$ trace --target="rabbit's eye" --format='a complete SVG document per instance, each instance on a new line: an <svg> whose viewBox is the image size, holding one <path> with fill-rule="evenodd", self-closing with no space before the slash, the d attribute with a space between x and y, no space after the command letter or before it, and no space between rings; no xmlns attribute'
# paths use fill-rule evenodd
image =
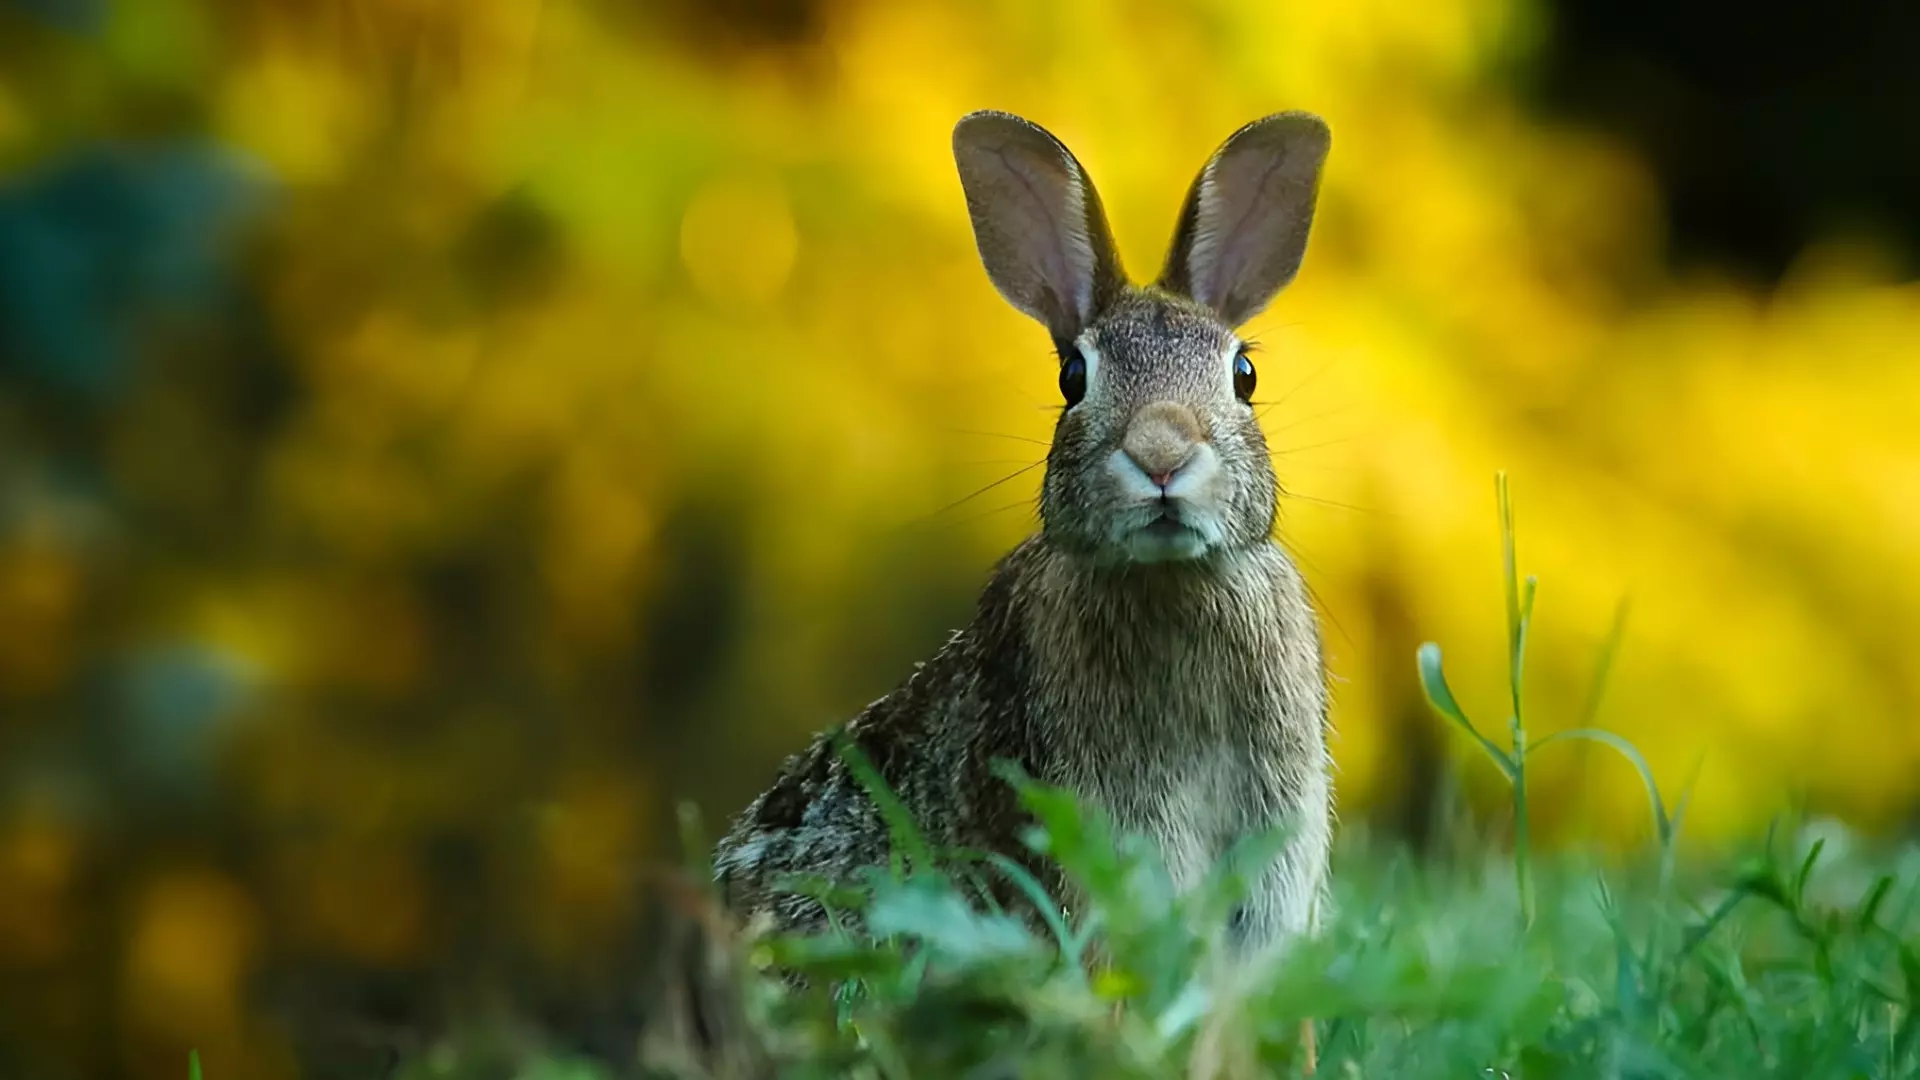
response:
<svg viewBox="0 0 1920 1080"><path fill-rule="evenodd" d="M1077 355L1070 355L1063 360L1059 377L1059 387L1069 409L1080 402L1086 393L1087 367L1084 357Z"/></svg>
<svg viewBox="0 0 1920 1080"><path fill-rule="evenodd" d="M1257 382L1255 367L1244 350L1236 354L1233 369L1233 383L1236 396L1243 402L1249 402Z"/></svg>

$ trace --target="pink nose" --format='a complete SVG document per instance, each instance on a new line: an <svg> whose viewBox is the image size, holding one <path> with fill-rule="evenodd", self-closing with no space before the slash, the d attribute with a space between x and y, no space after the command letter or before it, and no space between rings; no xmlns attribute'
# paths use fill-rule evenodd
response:
<svg viewBox="0 0 1920 1080"><path fill-rule="evenodd" d="M1142 407L1131 419L1121 446L1124 452L1146 477L1163 490L1196 453L1205 433L1197 417L1185 406L1171 402L1158 402Z"/></svg>

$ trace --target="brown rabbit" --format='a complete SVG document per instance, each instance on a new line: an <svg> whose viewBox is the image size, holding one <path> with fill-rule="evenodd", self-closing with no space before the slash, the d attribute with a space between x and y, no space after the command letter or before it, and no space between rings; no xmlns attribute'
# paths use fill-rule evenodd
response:
<svg viewBox="0 0 1920 1080"><path fill-rule="evenodd" d="M1063 786L1159 846L1176 887L1191 887L1236 838L1291 821L1292 845L1255 886L1235 923L1244 943L1255 947L1307 929L1326 878L1331 821L1326 685L1315 616L1295 566L1273 538L1279 488L1250 402L1256 371L1235 331L1295 276L1305 250L1330 131L1317 116L1289 111L1253 122L1229 137L1192 183L1159 281L1140 289L1125 279L1094 187L1070 151L1042 128L1005 112L975 112L958 122L952 142L981 258L1000 294L1048 328L1058 353L1063 406L1053 435L1040 503L1042 528L998 564L970 622L901 685L844 726L844 736L871 761L934 845L1000 852L1032 863L1019 836L1028 820L992 762L1007 758L1039 780ZM819 925L822 907L778 887L793 874L844 880L889 858L889 831L868 795L823 734L738 819L716 852L716 873L731 906L789 928Z"/></svg>

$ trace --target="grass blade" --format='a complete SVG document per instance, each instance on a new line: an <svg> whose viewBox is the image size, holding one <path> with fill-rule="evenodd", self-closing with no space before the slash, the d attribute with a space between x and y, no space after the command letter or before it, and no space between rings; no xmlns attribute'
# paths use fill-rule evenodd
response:
<svg viewBox="0 0 1920 1080"><path fill-rule="evenodd" d="M1514 516L1506 471L1502 470L1495 474L1497 511L1502 544L1503 571L1506 605L1510 670L1517 670L1520 666L1522 607L1519 591ZM1516 699L1514 711L1518 712L1518 703Z"/></svg>
<svg viewBox="0 0 1920 1080"><path fill-rule="evenodd" d="M1039 881L1026 867L998 852L987 852L984 859L1008 878L1034 905L1069 963L1077 968L1080 962L1079 945L1062 917L1060 906Z"/></svg>
<svg viewBox="0 0 1920 1080"><path fill-rule="evenodd" d="M838 753L871 799L888 827L893 850L893 859L897 863L902 855L911 860L912 866L923 871L933 867L932 850L923 837L904 803L891 790L877 769L843 730L835 737ZM901 869L896 866L897 877Z"/></svg>
<svg viewBox="0 0 1920 1080"><path fill-rule="evenodd" d="M1609 681L1623 639L1630 608L1629 599L1623 595L1616 605L1611 623L1597 660L1588 695L1582 711L1581 727L1591 727L1597 724L1605 689Z"/></svg>
<svg viewBox="0 0 1920 1080"><path fill-rule="evenodd" d="M1651 767L1637 747L1617 733L1597 728L1574 728L1552 733L1540 739L1529 748L1530 754L1557 742L1572 740L1583 740L1604 745L1616 751L1631 764L1639 775L1644 785L1660 843L1665 846L1672 841L1672 822L1658 788Z"/></svg>
<svg viewBox="0 0 1920 1080"><path fill-rule="evenodd" d="M1479 732L1458 704L1445 679L1440 646L1430 642L1420 646L1417 655L1421 682L1429 701L1435 709L1474 739L1510 782L1516 779L1517 773L1515 764L1509 754Z"/></svg>

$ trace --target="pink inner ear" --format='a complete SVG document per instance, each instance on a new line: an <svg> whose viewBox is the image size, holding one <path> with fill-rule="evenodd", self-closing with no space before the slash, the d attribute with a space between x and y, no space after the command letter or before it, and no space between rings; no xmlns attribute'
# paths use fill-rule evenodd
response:
<svg viewBox="0 0 1920 1080"><path fill-rule="evenodd" d="M1276 220L1287 200L1270 198L1264 188L1283 181L1285 158L1255 153L1226 155L1210 164L1200 200L1192 260L1196 292L1204 290L1208 295L1194 298L1223 310L1252 300L1243 294L1260 256L1271 247L1281 222Z"/></svg>
<svg viewBox="0 0 1920 1080"><path fill-rule="evenodd" d="M1188 285L1194 299L1211 307L1236 324L1257 313L1276 292L1291 280L1299 266L1312 216L1320 166L1325 154L1324 127L1318 140L1290 126L1262 126L1237 137L1208 164L1197 185L1192 234L1186 256Z"/></svg>
<svg viewBox="0 0 1920 1080"><path fill-rule="evenodd" d="M1023 249L1020 253L1038 268L1043 286L1053 293L1064 314L1084 322L1091 314L1095 257L1082 225L1085 219L1085 201L1078 178L1064 162L1017 151L1000 155L1011 181L1021 188L1007 200Z"/></svg>
<svg viewBox="0 0 1920 1080"><path fill-rule="evenodd" d="M1217 159L1209 163L1202 178L1196 207L1194 233L1188 256L1188 274L1194 299L1211 307L1220 308L1226 281L1232 280L1228 273L1233 257L1228 249L1232 237L1224 220L1227 216L1228 192L1223 190L1223 174L1233 170L1221 168L1227 162Z"/></svg>
<svg viewBox="0 0 1920 1080"><path fill-rule="evenodd" d="M990 115L966 118L956 131L955 152L973 221L981 258L996 288L1015 306L1046 325L1056 337L1071 338L1094 315L1108 282L1117 272L1095 195L1071 154L1045 131L1010 116Z"/></svg>

